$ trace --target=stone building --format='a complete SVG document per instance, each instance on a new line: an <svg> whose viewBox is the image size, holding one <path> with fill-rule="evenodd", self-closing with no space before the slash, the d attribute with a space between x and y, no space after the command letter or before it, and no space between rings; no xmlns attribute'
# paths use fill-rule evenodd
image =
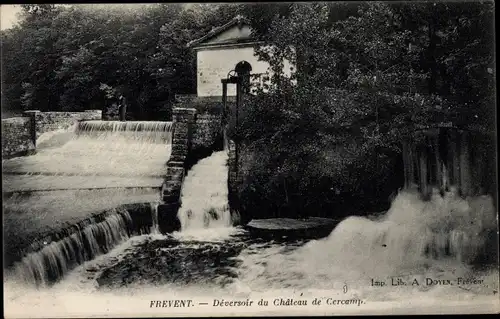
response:
<svg viewBox="0 0 500 319"><path fill-rule="evenodd" d="M248 67L251 75L251 80L253 84L263 84L266 79L269 75L269 64L263 61L259 61L255 53L255 47L262 43L252 37L251 28L247 21L241 16L237 16L224 25L216 28L204 36L189 43L188 46L197 52L197 97L216 97L222 95L222 88L221 79L227 78L229 73L237 68L237 65ZM291 74L291 65L288 61L284 61L284 70L285 74ZM235 87L231 85L228 88L227 96L236 96Z"/></svg>

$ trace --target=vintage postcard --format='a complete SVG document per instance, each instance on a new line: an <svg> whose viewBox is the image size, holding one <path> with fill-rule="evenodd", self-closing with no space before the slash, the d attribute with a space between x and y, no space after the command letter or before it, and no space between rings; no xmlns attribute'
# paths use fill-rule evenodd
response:
<svg viewBox="0 0 500 319"><path fill-rule="evenodd" d="M493 1L461 1L333 2L82 4L14 4L1 6L2 187L5 318L49 318L358 315L422 314L492 314L500 312L499 286L495 28Z"/></svg>

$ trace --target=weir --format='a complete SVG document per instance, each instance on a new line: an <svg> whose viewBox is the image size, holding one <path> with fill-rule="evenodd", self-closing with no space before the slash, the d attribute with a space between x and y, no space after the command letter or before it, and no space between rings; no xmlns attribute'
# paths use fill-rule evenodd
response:
<svg viewBox="0 0 500 319"><path fill-rule="evenodd" d="M387 213L376 218L350 217L343 219L328 236L320 240L269 241L253 238L239 227L234 227L236 216L231 216L228 205L228 150L217 152L187 168L190 154L189 132L194 116L190 109L177 110L172 129L174 156L166 166L161 195L157 200L146 200L147 204L117 207L55 236L42 237L34 242L31 249L12 270L31 284L50 286L63 277L52 289L36 290L37 294L57 295L60 301L76 286L84 286L88 295L98 299L106 295L98 289L111 287L132 295L138 291L144 298L144 292L164 293L168 291L183 292L192 297L193 290L207 296L242 293L273 291L272 295L293 296L298 289L324 289L324 293L340 292L346 287L359 298L372 300L393 298L384 290L368 287L371 279L388 282L395 276L418 278L428 276L439 279L448 276L470 278L471 267L477 259L491 253L491 236L496 234L496 211L485 181L477 182L481 187L457 187L466 184L466 169L458 169L458 174L447 173L447 161L441 163L445 168L439 171L432 165L422 165L415 159L426 158L425 164L437 157L414 140L405 146L405 165L407 179L405 185L396 197ZM79 138L112 141L109 131L102 130L101 122L82 127ZM418 288L395 287L397 295L412 299ZM156 134L155 131L120 131L125 124L116 124L115 134ZM144 174L130 175L124 171L111 171L142 181L146 175L145 169ZM458 287L445 291L441 290L440 295L456 295ZM68 274L73 267L87 261L85 265ZM493 287L489 276L485 290ZM141 234L158 234L153 236L130 237ZM465 177L457 183L454 176ZM423 145L432 144L427 137ZM459 157L458 164L467 162ZM128 152L124 151L119 156L126 156ZM176 126L175 119L182 123Z"/></svg>
<svg viewBox="0 0 500 319"><path fill-rule="evenodd" d="M155 132L161 134L172 131L172 122L156 121L106 121L91 120L87 121L83 121L78 123L79 131L98 131L121 132L125 131L142 132L146 131Z"/></svg>
<svg viewBox="0 0 500 319"><path fill-rule="evenodd" d="M111 210L96 214L62 230L43 235L24 250L25 255L20 261L15 263L10 270L12 276L18 281L37 286L48 286L61 279L67 273L75 267L100 255L107 253L117 245L127 240L132 236L157 232L157 225L155 218L157 203L144 203L140 204L123 205Z"/></svg>
<svg viewBox="0 0 500 319"><path fill-rule="evenodd" d="M10 175L43 175L56 177L22 179L10 176L7 185L8 191L13 192L17 190L28 191L32 189L40 190L40 186L55 189L61 189L68 185L77 188L81 183L81 188L100 187L123 187L144 186L159 187L166 172L166 163L170 157L171 147L171 136L172 122L130 122L82 121L69 129L44 133L38 139L38 146L36 155L15 158L3 161L3 173ZM94 176L104 176L95 180L90 186L88 182ZM60 176L73 176L69 181Z"/></svg>
<svg viewBox="0 0 500 319"><path fill-rule="evenodd" d="M17 277L36 285L49 285L59 279L75 266L107 252L131 236L149 233L158 234L158 205L160 201L160 188L166 174L166 164L169 158L171 148L172 122L127 122L90 120L78 122L70 128L42 133L38 138L36 155L14 158L2 161L5 175L3 194L6 199L3 206L6 219L9 223L9 236L13 236L18 225L27 224L28 228L20 231L24 239L33 238L29 247L22 241L18 244L11 240L8 244L8 266L15 262L11 269ZM135 205L127 204L131 201L152 203ZM55 221L50 225L51 217ZM43 232L36 235L38 229Z"/></svg>

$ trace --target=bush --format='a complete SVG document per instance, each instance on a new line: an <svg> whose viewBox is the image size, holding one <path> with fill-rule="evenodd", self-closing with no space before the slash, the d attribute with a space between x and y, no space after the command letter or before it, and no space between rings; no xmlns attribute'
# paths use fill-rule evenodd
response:
<svg viewBox="0 0 500 319"><path fill-rule="evenodd" d="M341 127L338 120L333 122L337 110L343 110L353 105L345 105L341 99L306 86L296 87L286 85L266 94L262 93L255 96L248 96L240 112L237 127L235 116L231 117L228 136L239 144L240 167L242 176L241 183L238 187L242 212L255 218L278 217L305 217L310 216L341 217L363 211L370 212L387 208L389 194L402 184L402 171L399 151L390 141L381 139L369 139L355 132L360 130L350 126ZM339 103L325 103L320 101L336 101Z"/></svg>
<svg viewBox="0 0 500 319"><path fill-rule="evenodd" d="M291 4L286 15L277 15L261 38L267 44L257 51L259 58L269 63L272 71L271 87L268 93L261 91L247 99L239 112L238 126L234 114L230 121L229 135L240 147L242 174L243 178L239 186L240 204L245 213L261 217L317 215L338 216L387 208L389 195L403 185L400 143L403 136L417 128L442 122L464 127L476 126L485 131L492 131L494 115L494 75L491 22L493 17L492 5L484 3L450 5L446 3L405 5L376 2L352 6L341 4ZM295 70L289 79L283 77L283 59L294 62Z"/></svg>

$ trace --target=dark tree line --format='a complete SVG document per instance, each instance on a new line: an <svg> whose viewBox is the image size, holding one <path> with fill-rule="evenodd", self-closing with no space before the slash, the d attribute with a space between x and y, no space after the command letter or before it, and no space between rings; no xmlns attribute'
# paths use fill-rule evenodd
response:
<svg viewBox="0 0 500 319"><path fill-rule="evenodd" d="M27 109L66 111L90 109L103 109L106 113L109 107L122 95L128 100L131 116L137 119L169 119L171 103L175 94L196 93L196 67L194 53L185 47L188 42L205 34L213 27L224 24L236 15L241 9L240 5L178 4L110 5L77 5L63 6L43 4L39 5L22 5L22 15L19 25L2 32L2 110L18 112Z"/></svg>

